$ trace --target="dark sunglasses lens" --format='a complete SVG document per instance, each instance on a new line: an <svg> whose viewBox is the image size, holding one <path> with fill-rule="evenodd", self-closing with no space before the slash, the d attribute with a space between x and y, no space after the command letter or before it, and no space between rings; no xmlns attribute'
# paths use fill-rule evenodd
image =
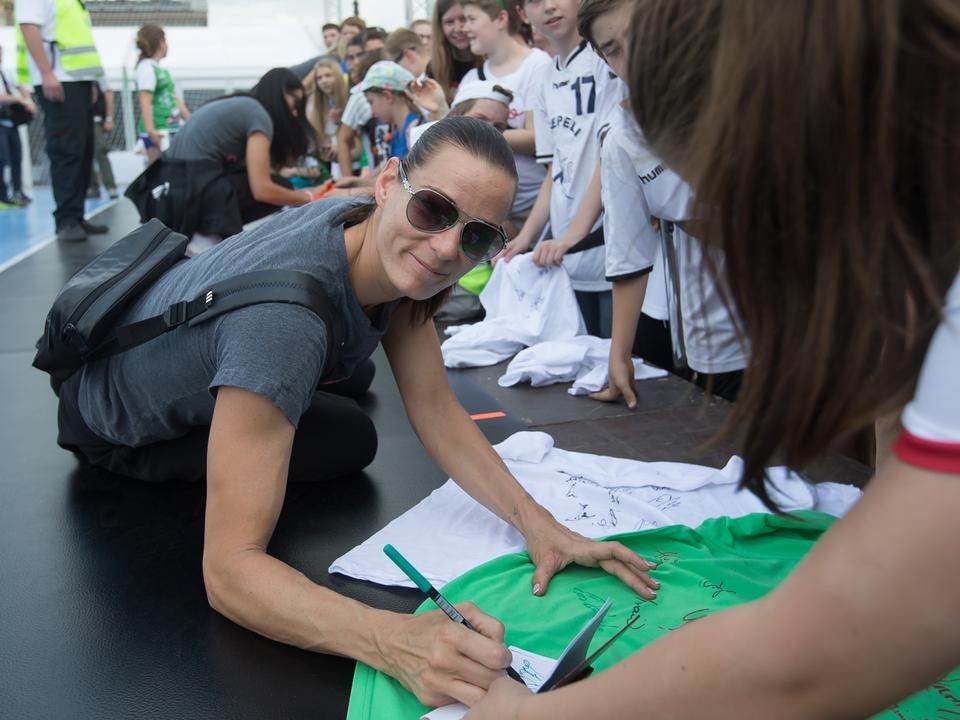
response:
<svg viewBox="0 0 960 720"><path fill-rule="evenodd" d="M474 222L468 222L463 229L462 240L462 248L465 255L470 259L478 262L488 260L502 249L504 243L502 236L498 230L482 223Z"/></svg>
<svg viewBox="0 0 960 720"><path fill-rule="evenodd" d="M431 192L421 190L412 195L407 207L407 218L414 227L424 232L439 232L454 226L459 216L457 210L451 203L441 196Z"/></svg>

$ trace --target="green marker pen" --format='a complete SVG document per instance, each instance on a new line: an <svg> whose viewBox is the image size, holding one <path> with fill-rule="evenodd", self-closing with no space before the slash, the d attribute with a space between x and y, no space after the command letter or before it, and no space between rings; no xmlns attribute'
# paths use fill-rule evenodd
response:
<svg viewBox="0 0 960 720"><path fill-rule="evenodd" d="M436 603L441 610L452 620L475 632L479 632L450 602L445 599L419 571L390 544L386 544L383 549L384 553L413 581L417 587ZM512 667L508 667L506 672L509 678L525 684L522 678Z"/></svg>

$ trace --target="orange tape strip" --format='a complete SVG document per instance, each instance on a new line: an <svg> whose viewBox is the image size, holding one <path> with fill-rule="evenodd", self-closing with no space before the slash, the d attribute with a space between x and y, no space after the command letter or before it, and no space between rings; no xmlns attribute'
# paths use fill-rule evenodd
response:
<svg viewBox="0 0 960 720"><path fill-rule="evenodd" d="M499 411L495 412L484 413L474 414L470 416L474 421L492 419L501 418L506 416L505 412Z"/></svg>

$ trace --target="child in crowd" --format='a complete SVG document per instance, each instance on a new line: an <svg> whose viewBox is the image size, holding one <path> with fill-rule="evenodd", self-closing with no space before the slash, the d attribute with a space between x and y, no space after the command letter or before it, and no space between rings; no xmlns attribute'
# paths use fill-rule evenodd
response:
<svg viewBox="0 0 960 720"><path fill-rule="evenodd" d="M617 107L601 149L601 178L607 279L613 283L613 322L609 369L609 387L590 396L603 402L623 398L629 408L637 406L631 352L675 372L670 322L678 323L687 366L679 373L727 400L736 401L748 355L738 337L736 325L715 283L703 267L700 244L685 231L693 198L689 187L649 149L633 117L623 105ZM578 16L579 32L621 78L625 73L626 38L633 0L582 0ZM675 223L668 257L676 260L676 267L670 267L660 250L660 233L654 227L653 218ZM665 277L678 278L679 293ZM674 301L667 302L668 288Z"/></svg>
<svg viewBox="0 0 960 720"><path fill-rule="evenodd" d="M420 39L428 54L432 51L432 25L430 20L424 19L416 19L410 25L410 30L414 32Z"/></svg>
<svg viewBox="0 0 960 720"><path fill-rule="evenodd" d="M306 110L308 119L315 132L315 146L317 154L322 161L328 163L335 163L337 158L336 145L336 136L342 112L346 104L347 92L346 84L338 63L334 60L326 59L317 63L306 87L308 94Z"/></svg>
<svg viewBox="0 0 960 720"><path fill-rule="evenodd" d="M160 65L160 61L167 56L168 48L163 28L155 24L144 24L137 33L136 45L140 52L140 57L135 68L135 78L141 114L138 130L149 160L153 161L159 156L164 144L163 136L172 136L190 116L190 112L183 100L177 94L171 73Z"/></svg>
<svg viewBox="0 0 960 720"><path fill-rule="evenodd" d="M470 42L465 30L465 19L462 0L438 0L434 6L433 17L433 39L431 60L427 75L437 81L443 90L447 103L451 102L462 79L469 70L476 67L481 59L470 51Z"/></svg>
<svg viewBox="0 0 960 720"><path fill-rule="evenodd" d="M384 48L387 36L386 31L378 27L368 27L361 35L363 39L364 47L364 51L368 52L372 50L381 50Z"/></svg>
<svg viewBox="0 0 960 720"><path fill-rule="evenodd" d="M352 16L345 19L341 22L340 29L341 37L348 42L352 38L363 32L367 27L366 22L361 18L356 16Z"/></svg>
<svg viewBox="0 0 960 720"><path fill-rule="evenodd" d="M385 57L400 65L409 72L415 79L424 75L430 60L430 52L416 33L406 28L401 28L388 35L386 39L384 49Z"/></svg>
<svg viewBox="0 0 960 720"><path fill-rule="evenodd" d="M338 160L341 172L338 187L351 187L361 173L374 173L390 155L385 139L390 126L380 122L372 114L369 101L363 92L353 92L374 64L382 60L383 54L379 50L365 53L355 66L350 76L356 75L359 79L351 90L341 117L341 122L337 136Z"/></svg>
<svg viewBox="0 0 960 720"><path fill-rule="evenodd" d="M414 78L409 72L395 62L382 61L374 64L359 85L352 89L352 93L361 92L367 97L373 116L381 122L389 124L389 135L387 139L389 147L389 157L405 158L410 145L410 130L422 122L423 118L407 95L406 90Z"/></svg>
<svg viewBox="0 0 960 720"><path fill-rule="evenodd" d="M347 41L345 49L344 60L341 66L346 74L348 85L350 88L362 79L363 73L358 74L358 65L363 59L365 55L362 36L358 35L351 38Z"/></svg>
<svg viewBox="0 0 960 720"><path fill-rule="evenodd" d="M336 54L341 35L340 26L334 23L327 23L322 26L322 34L325 49L330 53Z"/></svg>
<svg viewBox="0 0 960 720"><path fill-rule="evenodd" d="M36 114L36 107L31 98L29 88L24 85L17 85L13 78L0 65L0 209L22 207L30 203L31 199L22 192L22 147L18 127L19 122L28 122L31 117ZM10 174L10 190L8 190L4 173L8 167ZM3 53L0 46L0 62Z"/></svg>
<svg viewBox="0 0 960 720"><path fill-rule="evenodd" d="M101 194L100 190L101 182L106 189L110 199L115 199L119 196L108 153L109 143L105 134L113 132L114 126L114 94L106 85L102 77L91 83L93 95L92 109L93 115L94 150L94 161L91 167L91 174L87 194L88 198L99 198Z"/></svg>
<svg viewBox="0 0 960 720"><path fill-rule="evenodd" d="M551 58L541 50L529 47L522 38L521 29L524 24L515 6L498 0L469 0L464 4L465 26L472 53L487 57L481 66L470 70L461 81L463 85L478 80L488 80L510 90L513 96L508 122L509 128L503 133L514 153L520 180L509 222L521 228L536 199L546 174L544 166L535 160L534 124L532 108L534 99L539 93Z"/></svg>
<svg viewBox="0 0 960 720"><path fill-rule="evenodd" d="M549 40L558 53L551 64L534 104L535 135L537 159L549 168L535 203L521 231L510 243L503 257L507 259L527 250L536 242L549 221L552 239L539 242L533 260L542 265L563 264L569 273L589 335L610 337L612 326L611 286L605 279L599 172L600 138L623 95L622 85L606 64L577 32L578 0L527 0L520 4L526 19Z"/></svg>

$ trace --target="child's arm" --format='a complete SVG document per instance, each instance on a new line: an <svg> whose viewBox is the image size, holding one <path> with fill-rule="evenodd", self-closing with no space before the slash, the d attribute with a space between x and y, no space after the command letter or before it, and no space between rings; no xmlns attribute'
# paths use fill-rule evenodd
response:
<svg viewBox="0 0 960 720"><path fill-rule="evenodd" d="M635 409L637 404L632 356L632 350L646 290L649 272L641 276L613 282L612 296L613 300L612 338L609 359L609 375L608 386L601 391L590 394L590 398L605 402L615 402L622 396L629 409Z"/></svg>
<svg viewBox="0 0 960 720"><path fill-rule="evenodd" d="M523 226L517 236L508 242L506 249L496 258L494 262L501 260L508 261L515 256L527 252L540 235L549 219L552 189L552 163L547 163L547 171L535 202Z"/></svg>
<svg viewBox="0 0 960 720"><path fill-rule="evenodd" d="M534 262L541 266L558 265L562 263L563 256L585 238L591 231L602 211L601 196L600 165L598 161L586 193L575 216L565 231L559 236L541 243L534 252Z"/></svg>

